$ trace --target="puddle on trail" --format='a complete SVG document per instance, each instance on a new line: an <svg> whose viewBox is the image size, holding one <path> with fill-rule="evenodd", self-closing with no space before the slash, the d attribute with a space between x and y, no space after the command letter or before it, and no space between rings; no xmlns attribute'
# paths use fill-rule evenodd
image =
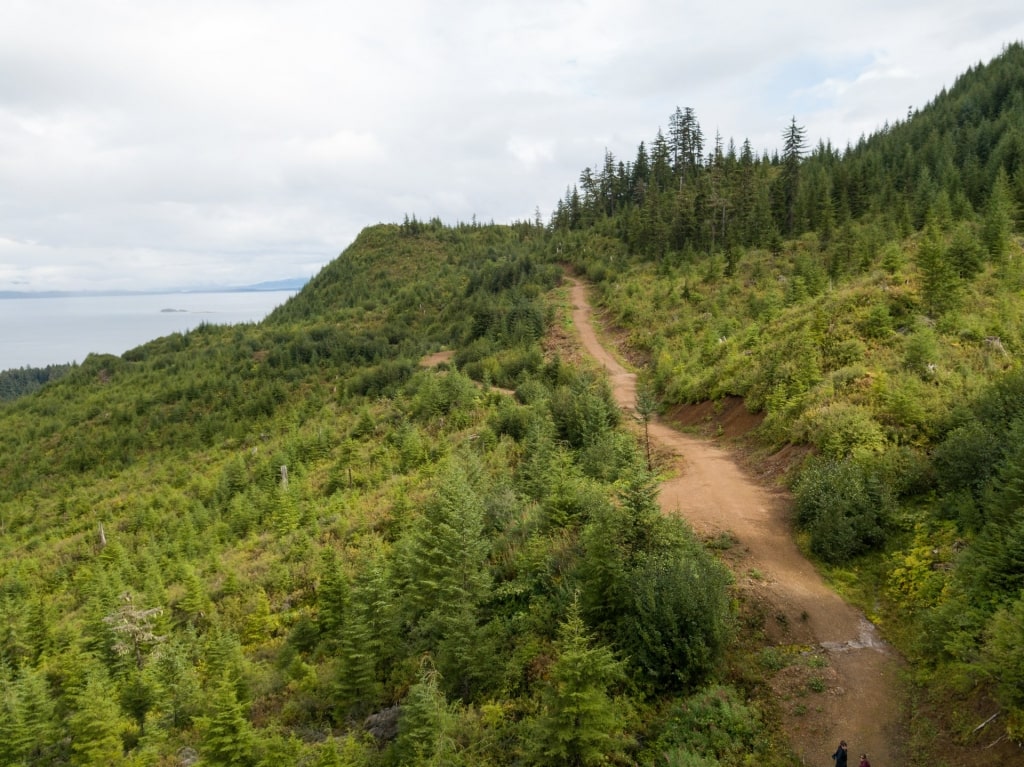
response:
<svg viewBox="0 0 1024 767"><path fill-rule="evenodd" d="M819 644L822 649L833 652L842 652L863 649L874 649L882 651L888 651L888 645L879 635L875 626L867 618L861 617L858 624L859 632L858 638L841 642L826 641Z"/></svg>

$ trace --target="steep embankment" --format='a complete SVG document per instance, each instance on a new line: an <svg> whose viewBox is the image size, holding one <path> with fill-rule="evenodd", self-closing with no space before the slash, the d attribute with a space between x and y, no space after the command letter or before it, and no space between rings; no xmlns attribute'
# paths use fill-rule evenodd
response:
<svg viewBox="0 0 1024 767"><path fill-rule="evenodd" d="M726 534L736 540L727 555L745 599L762 607L767 635L781 648L799 652L806 663L787 663L773 677L786 729L805 765L824 765L840 739L848 741L852 759L865 751L877 767L900 764L898 655L881 640L865 616L834 593L800 552L792 537L788 497L759 485L743 471L729 453L704 440L682 434L658 419L649 425L651 440L674 461L672 476L662 485L660 499L664 512L682 514L700 536L712 539ZM636 380L598 340L584 284L571 282L572 317L585 351L606 369L617 402L625 411L632 411L636 401Z"/></svg>

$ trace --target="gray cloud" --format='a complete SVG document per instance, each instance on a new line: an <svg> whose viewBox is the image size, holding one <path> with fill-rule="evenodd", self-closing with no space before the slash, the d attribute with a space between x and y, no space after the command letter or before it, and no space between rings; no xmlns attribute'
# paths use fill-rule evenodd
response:
<svg viewBox="0 0 1024 767"><path fill-rule="evenodd" d="M1015 2L804 3L701 5L645 0L627 7L609 0L558 0L485 3L409 0L352 6L320 0L148 0L129 4L105 0L14 2L0 27L0 288L161 287L210 282L241 283L312 273L342 250L363 226L410 215L454 221L531 219L538 206L546 216L584 166L600 164L605 149L631 160L640 141L650 141L677 105L694 107L708 137L750 139L757 151L775 149L791 115L807 127L809 139L829 138L839 146L905 115L908 106L922 106L969 65L990 59L1024 33Z"/></svg>

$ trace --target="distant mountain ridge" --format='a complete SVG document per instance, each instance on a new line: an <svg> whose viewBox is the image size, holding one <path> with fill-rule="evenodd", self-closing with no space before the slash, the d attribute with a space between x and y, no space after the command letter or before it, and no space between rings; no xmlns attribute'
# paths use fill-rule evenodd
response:
<svg viewBox="0 0 1024 767"><path fill-rule="evenodd" d="M213 293L236 292L268 292L272 291L301 290L311 277L295 277L240 286L212 285L208 286L174 287L163 289L121 290L94 290L72 291L49 290L43 291L0 291L0 299L11 298L44 298L127 295L147 295L177 293Z"/></svg>

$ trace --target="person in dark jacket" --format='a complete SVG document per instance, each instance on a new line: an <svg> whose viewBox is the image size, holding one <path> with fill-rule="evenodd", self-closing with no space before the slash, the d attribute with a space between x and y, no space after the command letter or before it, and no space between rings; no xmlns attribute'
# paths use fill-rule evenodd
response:
<svg viewBox="0 0 1024 767"><path fill-rule="evenodd" d="M836 751L832 756L832 757L835 762L835 767L848 767L848 761L847 744L845 740L841 740Z"/></svg>

